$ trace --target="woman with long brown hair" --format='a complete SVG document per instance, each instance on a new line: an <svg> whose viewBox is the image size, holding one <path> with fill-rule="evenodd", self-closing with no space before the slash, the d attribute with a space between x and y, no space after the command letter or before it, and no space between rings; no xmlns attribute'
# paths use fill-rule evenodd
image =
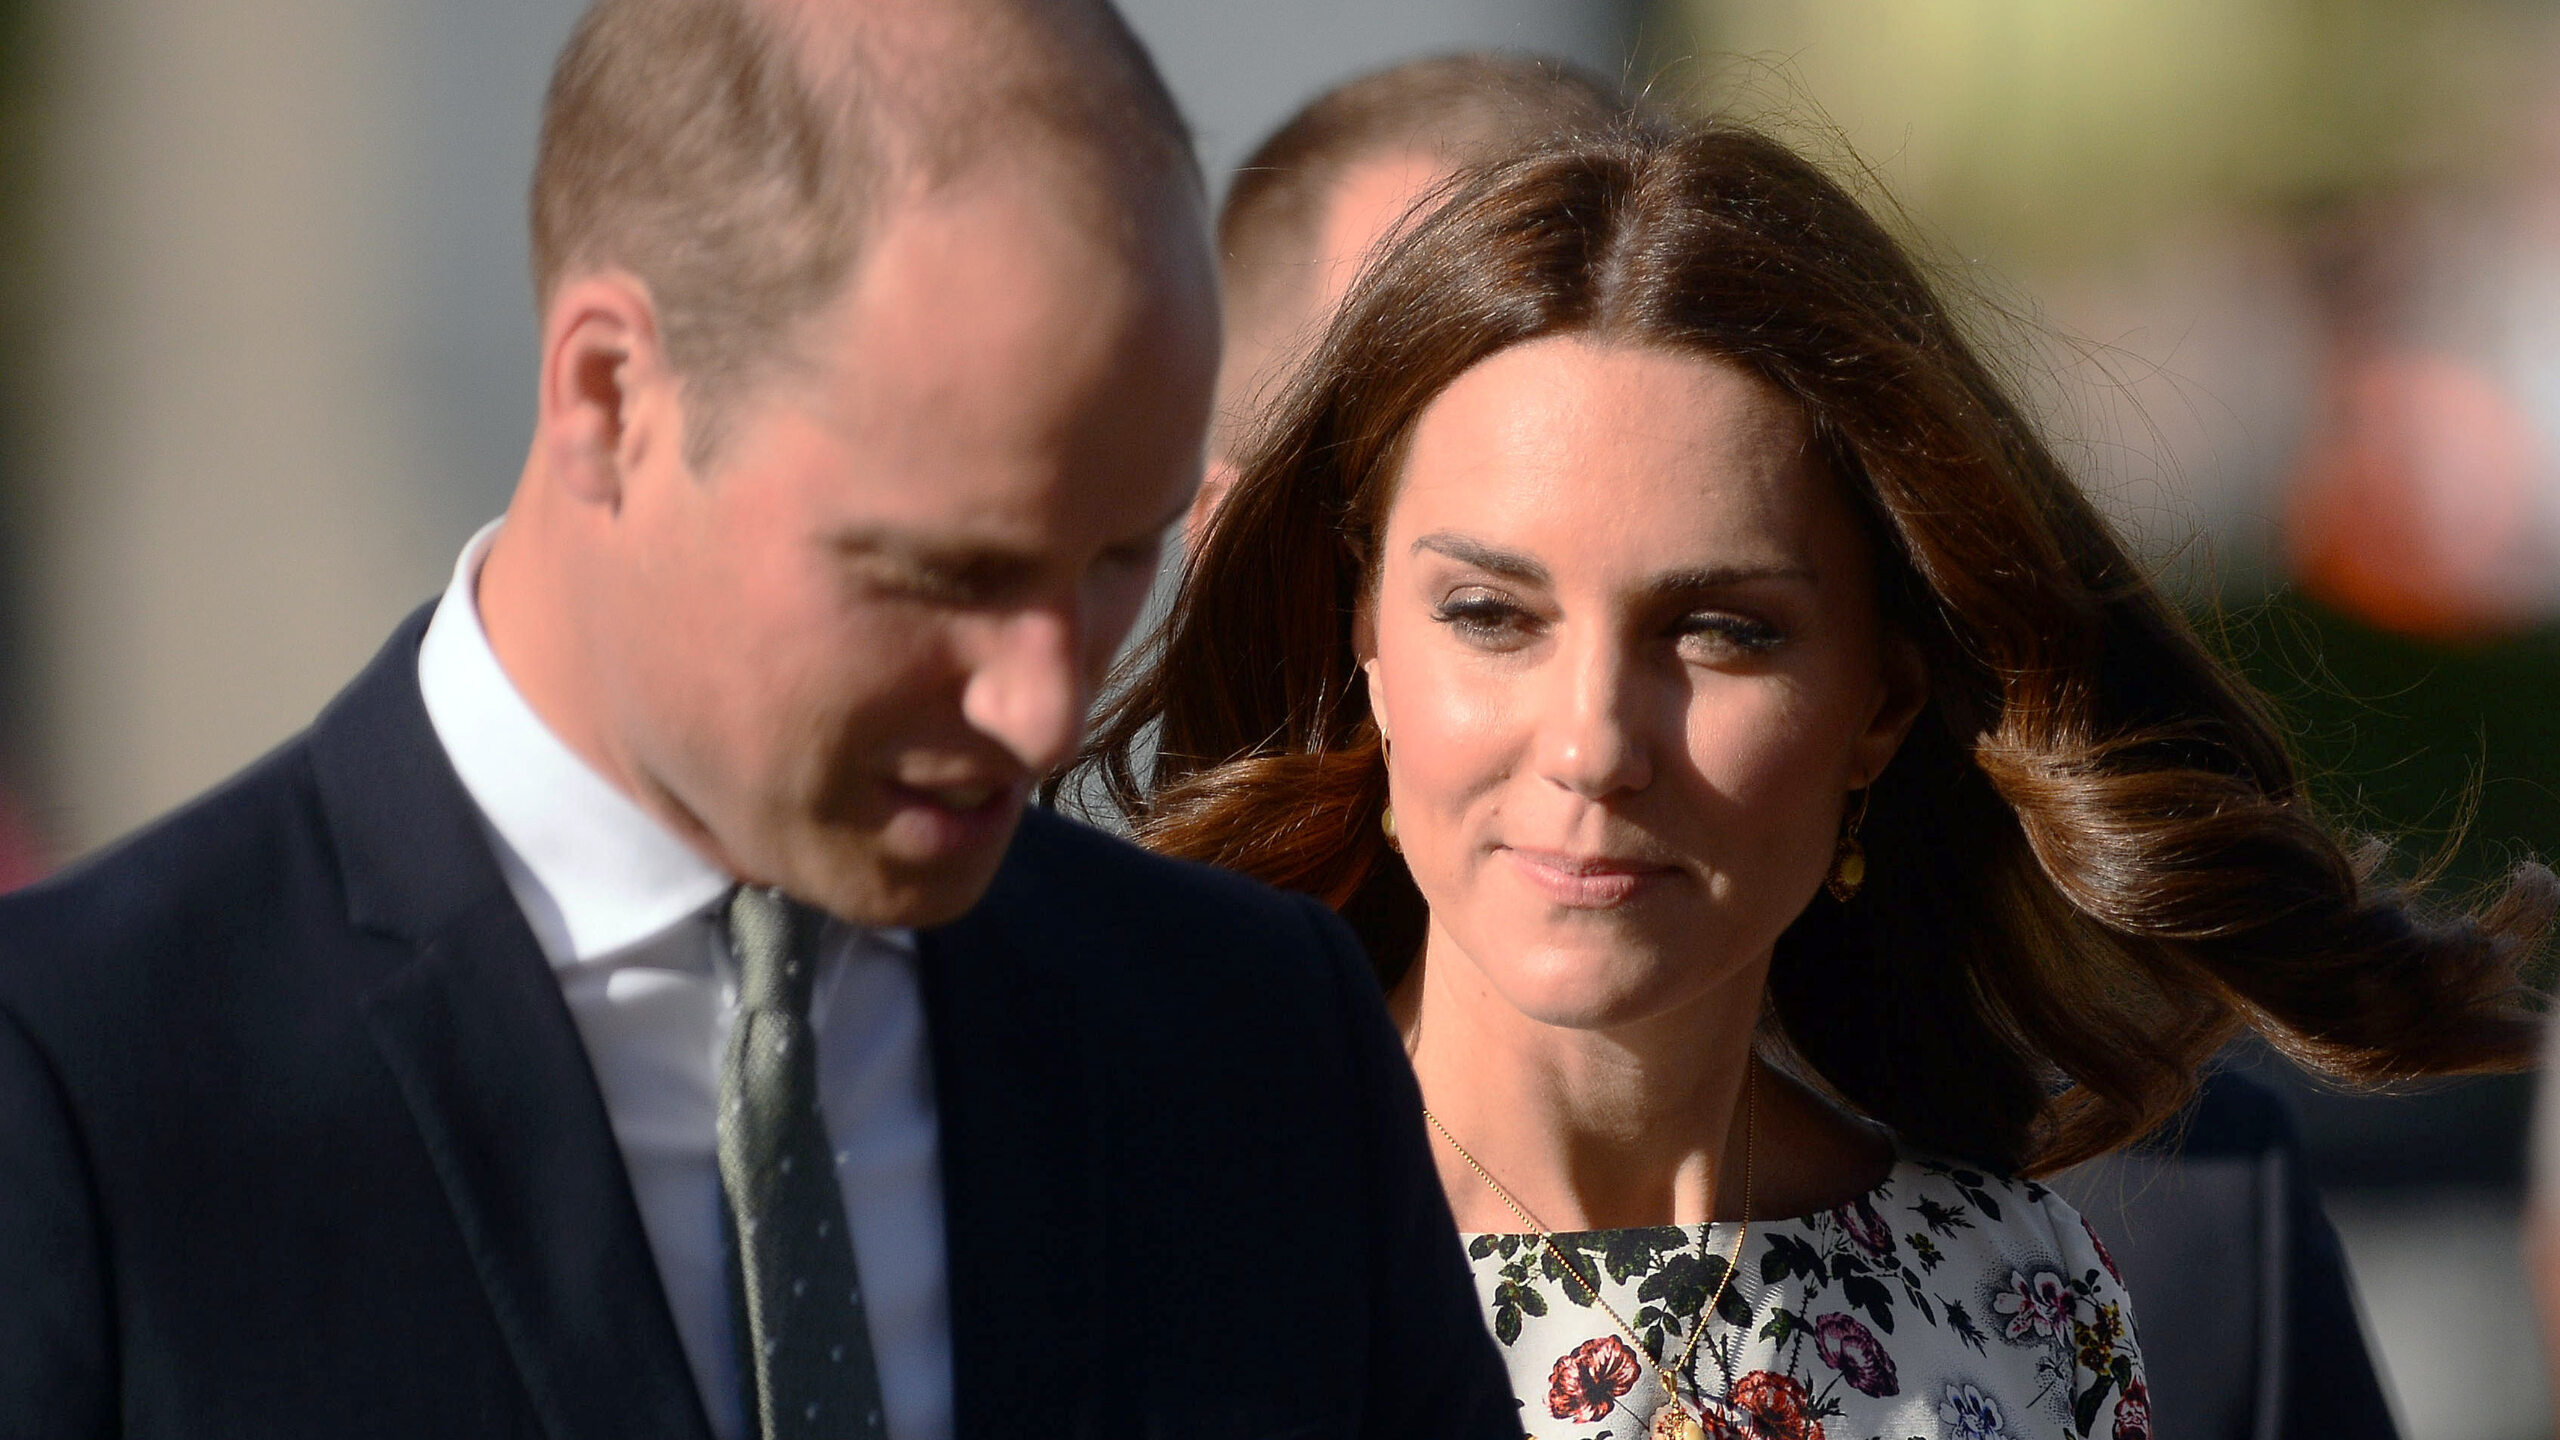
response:
<svg viewBox="0 0 2560 1440"><path fill-rule="evenodd" d="M1711 124L1565 140L1483 170L1376 262L1249 451L1235 491L1189 564L1174 614L1082 761L1150 845L1326 897L1363 932L1404 1026L1456 1213L1533 1434L1559 1436L2147 1435L2148 1396L2119 1279L2077 1215L2029 1178L2125 1144L2177 1110L2209 1055L2245 1028L2325 1073L2361 1082L2524 1065L2533 1040L2516 969L2554 909L2552 876L2526 866L2482 916L2423 913L2315 815L2267 708L2202 647L2097 516L1898 243L1820 170L1753 131Z"/></svg>

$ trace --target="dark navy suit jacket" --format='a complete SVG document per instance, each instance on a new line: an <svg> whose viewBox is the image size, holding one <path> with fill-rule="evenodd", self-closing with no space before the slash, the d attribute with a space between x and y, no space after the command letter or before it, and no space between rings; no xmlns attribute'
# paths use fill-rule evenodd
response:
<svg viewBox="0 0 2560 1440"><path fill-rule="evenodd" d="M396 1436L707 1440L708 1431L579 1034L423 712L414 672L423 611L305 733L214 793L62 878L0 901L0 1436ZM959 1435L1515 1439L1522 1431L1424 1146L1418 1097L1356 941L1319 907L1032 813L986 898L963 920L920 937L943 1151Z"/></svg>
<svg viewBox="0 0 2560 1440"><path fill-rule="evenodd" d="M2398 1440L2397 1428L2363 1335L2343 1250L2302 1165L2293 1121L2280 1095L2228 1068L2210 1075L2187 1111L2145 1142L2049 1180L2105 1236L2132 1295L2159 1435L2191 1440Z"/></svg>

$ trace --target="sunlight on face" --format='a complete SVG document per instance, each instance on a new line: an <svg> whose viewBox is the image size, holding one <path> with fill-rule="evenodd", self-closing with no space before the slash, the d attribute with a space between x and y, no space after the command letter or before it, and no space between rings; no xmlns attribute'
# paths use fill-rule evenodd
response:
<svg viewBox="0 0 2560 1440"><path fill-rule="evenodd" d="M1811 899L1832 855L1847 793L1871 780L1891 756L1910 709L1888 675L1867 545L1797 406L1740 368L1696 356L1565 336L1519 345L1468 370L1419 417L1383 539L1369 673L1373 703L1390 741L1391 794L1405 856L1432 911L1426 966L1469 970L1527 1016L1564 1027L1606 1029L1700 1003L1754 1003L1774 940Z"/></svg>
<svg viewBox="0 0 2560 1440"><path fill-rule="evenodd" d="M630 548L613 703L643 782L696 822L731 867L865 923L920 925L950 920L971 905L993 876L1034 781L1071 753L1103 670L1146 596L1163 532L1183 511L1197 482L1217 337L1210 267L1190 199L1176 194L1144 226L1143 251L1084 222L1041 184L998 173L893 207L843 298L811 321L805 364L744 409L715 471L636 488L618 523Z"/></svg>

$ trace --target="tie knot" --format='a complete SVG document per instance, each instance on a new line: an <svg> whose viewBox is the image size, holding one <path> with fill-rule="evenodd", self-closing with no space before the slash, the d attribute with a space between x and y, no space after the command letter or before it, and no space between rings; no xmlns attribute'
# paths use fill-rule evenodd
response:
<svg viewBox="0 0 2560 1440"><path fill-rule="evenodd" d="M739 973L739 1002L742 1009L776 1009L804 1018L809 1008L814 979L816 941L822 920L817 913L774 888L740 885L725 907L729 942Z"/></svg>

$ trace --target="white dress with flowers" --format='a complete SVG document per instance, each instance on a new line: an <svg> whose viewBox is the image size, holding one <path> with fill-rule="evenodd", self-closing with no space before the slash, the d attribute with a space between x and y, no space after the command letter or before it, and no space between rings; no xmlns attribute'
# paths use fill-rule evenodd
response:
<svg viewBox="0 0 2560 1440"><path fill-rule="evenodd" d="M1751 1224L1742 1265L1679 1383L1702 1407L1709 1440L1997 1440L2001 1437L2150 1440L2148 1390L2122 1281L2104 1247L2075 1211L2043 1186L1931 1161L1904 1157L1877 1189L1833 1211ZM1521 1398L1522 1431L1537 1440L1644 1440L1663 1397L1647 1367L1606 1313L1562 1272L1534 1235L1486 1234L1465 1236L1481 1297ZM1735 1225L1560 1232L1556 1242L1654 1353L1674 1363L1725 1271Z"/></svg>

